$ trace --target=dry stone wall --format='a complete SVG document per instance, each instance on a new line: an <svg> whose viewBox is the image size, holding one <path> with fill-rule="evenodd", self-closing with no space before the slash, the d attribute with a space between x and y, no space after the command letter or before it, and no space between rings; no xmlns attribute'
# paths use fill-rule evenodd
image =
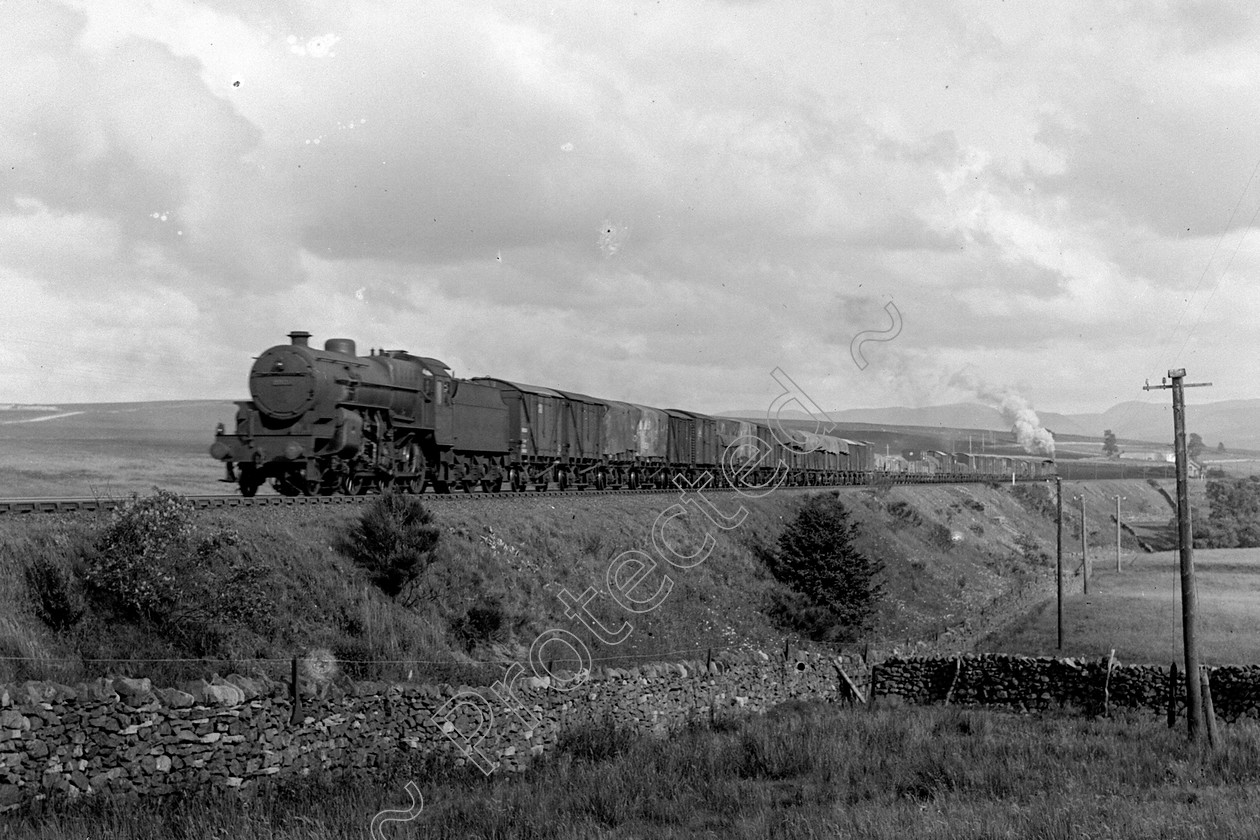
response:
<svg viewBox="0 0 1260 840"><path fill-rule="evenodd" d="M1167 714L1170 668L1151 665L1123 665L1112 659L1084 660L992 654L975 655L892 657L875 666L871 674L875 702L895 700L921 704L946 703L995 706L1024 710L1071 707L1091 714L1120 709L1135 709ZM1245 716L1260 717L1260 666L1223 666L1207 668L1215 713L1229 722ZM1184 680L1179 675L1172 692L1177 715L1184 714Z"/></svg>
<svg viewBox="0 0 1260 840"><path fill-rule="evenodd" d="M566 692L552 686L550 680L527 677L514 681L511 706L488 688L360 683L345 692L332 687L318 694L309 687L295 717L290 686L237 675L193 683L181 689L154 689L146 679L105 679L72 688L42 681L0 688L0 812L58 793L71 797L90 795L157 795L205 787L248 790L264 781L328 772L350 776L371 774L403 752L446 756L459 765L468 759L449 734L478 732L476 704L457 705L440 720L434 714L471 691L484 699L493 713L479 749L503 770L518 770L556 744L561 728L608 719L644 731L662 731L696 720L760 711L792 699L844 699L848 692L840 668L865 692L867 673L861 657L796 653L783 657L756 653L743 657L723 654L710 661L659 664L627 669L596 669L589 679Z"/></svg>

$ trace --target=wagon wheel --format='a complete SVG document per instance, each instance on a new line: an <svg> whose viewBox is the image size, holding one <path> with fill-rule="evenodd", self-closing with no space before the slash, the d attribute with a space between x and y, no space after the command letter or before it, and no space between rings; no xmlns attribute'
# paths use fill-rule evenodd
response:
<svg viewBox="0 0 1260 840"><path fill-rule="evenodd" d="M514 492L520 492L525 489L526 483L521 473L520 468L514 466L509 469L509 485Z"/></svg>
<svg viewBox="0 0 1260 840"><path fill-rule="evenodd" d="M635 490L639 489L640 483L640 479L638 470L633 469L629 471L627 484L630 490Z"/></svg>
<svg viewBox="0 0 1260 840"><path fill-rule="evenodd" d="M325 470L319 483L318 492L320 496L330 496L335 494L339 488L339 477L333 470Z"/></svg>
<svg viewBox="0 0 1260 840"><path fill-rule="evenodd" d="M239 472L239 488L242 496L247 498L255 496L262 482L257 476L255 467L247 464L241 464Z"/></svg>
<svg viewBox="0 0 1260 840"><path fill-rule="evenodd" d="M286 474L277 476L272 479L272 485L278 494L288 497L293 497L301 494L302 489L298 482Z"/></svg>
<svg viewBox="0 0 1260 840"><path fill-rule="evenodd" d="M460 488L467 494L472 493L474 484L473 480L465 478L459 481Z"/></svg>
<svg viewBox="0 0 1260 840"><path fill-rule="evenodd" d="M568 470L559 470L557 476L557 483L560 490L563 491L567 489L569 481L568 480Z"/></svg>
<svg viewBox="0 0 1260 840"><path fill-rule="evenodd" d="M352 496L364 494L365 489L365 482L362 476L352 471L342 475L340 482L340 487L343 494Z"/></svg>
<svg viewBox="0 0 1260 840"><path fill-rule="evenodd" d="M595 489L601 491L607 489L607 475L605 471L601 470L595 474Z"/></svg>
<svg viewBox="0 0 1260 840"><path fill-rule="evenodd" d="M422 494L427 484L427 466L420 445L416 443L410 443L403 449L403 456L399 459L396 471L408 477L397 479L397 489L407 493Z"/></svg>

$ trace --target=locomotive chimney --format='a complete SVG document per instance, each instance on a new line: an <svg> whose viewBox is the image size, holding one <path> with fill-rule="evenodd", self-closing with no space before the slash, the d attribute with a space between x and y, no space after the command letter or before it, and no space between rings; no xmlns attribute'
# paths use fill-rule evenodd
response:
<svg viewBox="0 0 1260 840"><path fill-rule="evenodd" d="M292 346L300 346L304 347L309 346L310 333L305 331L293 331L288 334Z"/></svg>

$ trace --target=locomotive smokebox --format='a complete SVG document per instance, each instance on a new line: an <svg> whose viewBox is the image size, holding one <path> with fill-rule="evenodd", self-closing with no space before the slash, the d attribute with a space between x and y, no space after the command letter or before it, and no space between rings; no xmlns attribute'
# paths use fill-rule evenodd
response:
<svg viewBox="0 0 1260 840"><path fill-rule="evenodd" d="M354 340L345 338L332 338L325 341L324 349L328 352L333 352L351 356L356 356L356 348Z"/></svg>
<svg viewBox="0 0 1260 840"><path fill-rule="evenodd" d="M310 333L305 331L293 331L288 334L292 346L300 346L304 347L309 346Z"/></svg>

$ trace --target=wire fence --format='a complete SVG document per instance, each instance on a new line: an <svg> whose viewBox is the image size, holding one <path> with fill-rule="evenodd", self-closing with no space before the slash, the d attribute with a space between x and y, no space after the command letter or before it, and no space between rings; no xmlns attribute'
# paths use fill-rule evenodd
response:
<svg viewBox="0 0 1260 840"><path fill-rule="evenodd" d="M528 675L544 676L554 673L579 673L585 668L630 668L681 661L708 663L748 658L757 652L767 661L787 661L803 651L834 657L861 658L864 662L896 652L930 649L950 628L944 626L913 637L829 643L787 639L781 648L760 649L749 643L609 655L593 654L583 660L558 656L541 661L499 656L493 658L429 659L416 657L347 659L334 656L330 651L317 648L283 656L235 657L230 658L121 656L105 657L0 655L0 684L43 680L65 684L88 682L105 677L149 678L156 687L235 674L287 683L292 669L297 667L300 679L316 683L345 683L357 681L386 681L460 685L492 685L517 665Z"/></svg>

